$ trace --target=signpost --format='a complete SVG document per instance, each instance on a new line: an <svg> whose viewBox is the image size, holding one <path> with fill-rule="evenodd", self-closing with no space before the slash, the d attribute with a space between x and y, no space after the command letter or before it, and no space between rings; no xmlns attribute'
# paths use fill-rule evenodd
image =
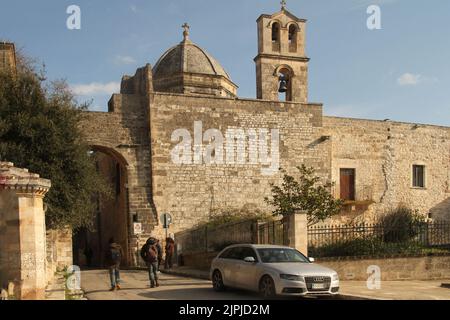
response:
<svg viewBox="0 0 450 320"><path fill-rule="evenodd" d="M161 225L162 223L163 227L166 231L166 239L168 236L168 230L172 222L172 217L171 215L167 213L163 213L160 217Z"/></svg>

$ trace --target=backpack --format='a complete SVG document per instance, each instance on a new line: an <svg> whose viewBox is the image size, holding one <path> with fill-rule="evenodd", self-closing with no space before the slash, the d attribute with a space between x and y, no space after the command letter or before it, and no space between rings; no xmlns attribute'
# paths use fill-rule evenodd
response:
<svg viewBox="0 0 450 320"><path fill-rule="evenodd" d="M116 246L111 246L110 249L110 255L112 262L117 263L119 263L121 260L121 256L120 247Z"/></svg>
<svg viewBox="0 0 450 320"><path fill-rule="evenodd" d="M149 245L148 248L148 261L150 262L154 262L158 260L158 251L155 245Z"/></svg>
<svg viewBox="0 0 450 320"><path fill-rule="evenodd" d="M147 262L153 262L157 261L158 253L157 255L157 250L154 244L148 243L146 243L141 249L141 250L140 254L143 260Z"/></svg>

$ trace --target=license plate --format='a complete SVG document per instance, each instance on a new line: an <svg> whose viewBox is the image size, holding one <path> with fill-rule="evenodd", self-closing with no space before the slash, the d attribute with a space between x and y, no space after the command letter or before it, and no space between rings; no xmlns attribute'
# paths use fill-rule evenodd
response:
<svg viewBox="0 0 450 320"><path fill-rule="evenodd" d="M312 284L312 289L325 289L325 284Z"/></svg>

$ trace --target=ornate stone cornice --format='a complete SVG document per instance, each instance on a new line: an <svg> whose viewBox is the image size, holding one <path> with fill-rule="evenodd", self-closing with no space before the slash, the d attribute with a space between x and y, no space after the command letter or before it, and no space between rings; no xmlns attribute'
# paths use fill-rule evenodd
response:
<svg viewBox="0 0 450 320"><path fill-rule="evenodd" d="M19 193L27 194L31 194L37 196L44 196L49 190L51 186L50 180L41 178L38 174L29 173L27 169L22 169L14 167L14 164L9 162L0 162L0 190L13 190Z"/></svg>

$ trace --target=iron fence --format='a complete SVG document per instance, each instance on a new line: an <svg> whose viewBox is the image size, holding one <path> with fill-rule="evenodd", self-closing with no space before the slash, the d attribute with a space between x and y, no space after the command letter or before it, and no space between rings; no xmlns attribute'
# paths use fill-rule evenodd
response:
<svg viewBox="0 0 450 320"><path fill-rule="evenodd" d="M391 226L379 224L369 224L324 226L310 227L308 230L308 251L310 256L322 257L368 255L393 254L414 254L444 251L450 249L450 222L427 222L425 223L417 223L400 226Z"/></svg>
<svg viewBox="0 0 450 320"><path fill-rule="evenodd" d="M280 220L260 223L258 226L258 244L282 245L287 245L288 242L287 237L287 225Z"/></svg>

